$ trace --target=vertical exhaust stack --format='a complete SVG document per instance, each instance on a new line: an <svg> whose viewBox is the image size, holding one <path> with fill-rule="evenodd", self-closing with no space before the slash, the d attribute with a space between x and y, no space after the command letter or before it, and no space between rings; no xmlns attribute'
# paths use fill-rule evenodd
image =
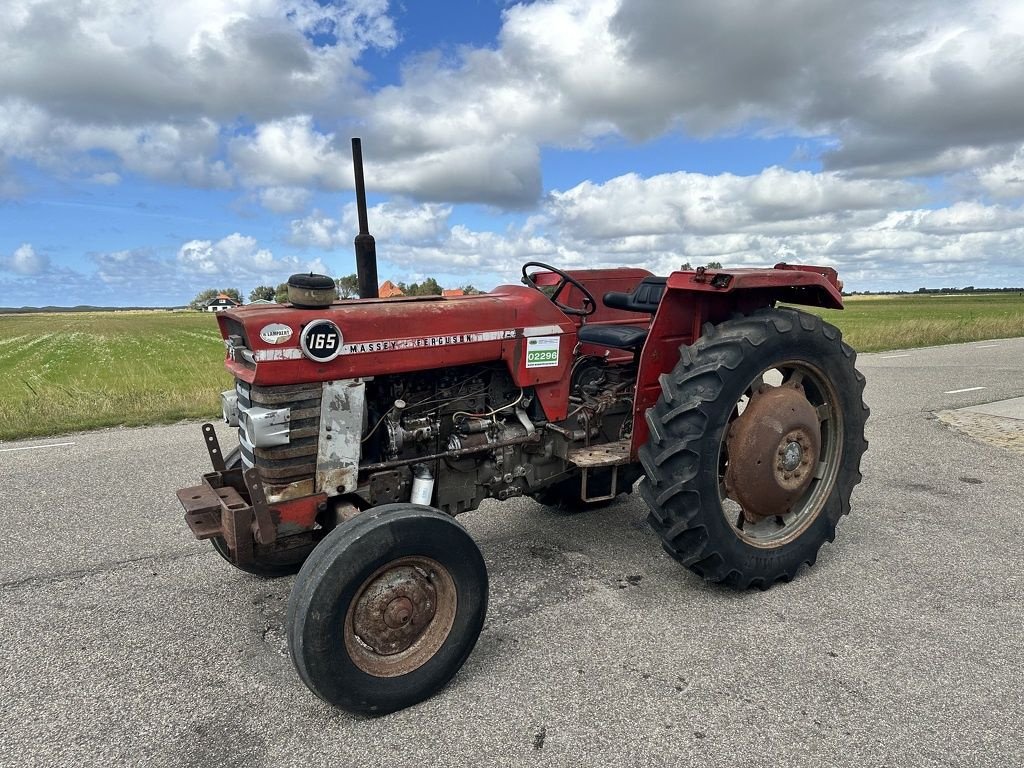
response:
<svg viewBox="0 0 1024 768"><path fill-rule="evenodd" d="M378 283L375 240L368 230L367 209L360 138L352 138L352 149L359 227L359 231L354 240L354 244L357 272L358 289L360 298L378 298Z"/></svg>

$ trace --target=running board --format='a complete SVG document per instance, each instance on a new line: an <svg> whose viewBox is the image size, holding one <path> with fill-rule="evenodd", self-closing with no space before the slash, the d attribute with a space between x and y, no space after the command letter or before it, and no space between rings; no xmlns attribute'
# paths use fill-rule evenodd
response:
<svg viewBox="0 0 1024 768"><path fill-rule="evenodd" d="M581 468L597 468L628 464L630 460L631 439L625 439L618 441L574 449L569 451L566 457L568 461Z"/></svg>
<svg viewBox="0 0 1024 768"><path fill-rule="evenodd" d="M575 449L568 452L566 459L582 469L581 478L581 501L586 502L594 502L612 500L618 495L617 482L618 478L617 471L619 466L630 463L630 457L631 439L625 439L619 441L593 446ZM588 496L588 470L611 467L612 471L609 494L598 496Z"/></svg>

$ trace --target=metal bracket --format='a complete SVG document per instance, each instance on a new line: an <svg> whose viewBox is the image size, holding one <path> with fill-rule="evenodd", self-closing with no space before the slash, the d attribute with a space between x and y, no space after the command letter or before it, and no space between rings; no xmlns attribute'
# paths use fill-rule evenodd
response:
<svg viewBox="0 0 1024 768"><path fill-rule="evenodd" d="M276 539L276 530L261 481L256 468L248 468L243 473L243 478L249 493L252 510L254 514L257 528L257 541L264 545L273 543Z"/></svg>
<svg viewBox="0 0 1024 768"><path fill-rule="evenodd" d="M589 467L583 467L581 481L581 500L584 502L594 502L612 500L618 495L617 484L617 475L618 465L612 465L612 473L610 486L611 494L600 496L588 497L587 492L588 475Z"/></svg>
<svg viewBox="0 0 1024 768"><path fill-rule="evenodd" d="M202 425L202 430L204 437L204 441L210 457L213 467L216 472L224 472L226 468L223 456L215 430L212 424L206 423Z"/></svg>

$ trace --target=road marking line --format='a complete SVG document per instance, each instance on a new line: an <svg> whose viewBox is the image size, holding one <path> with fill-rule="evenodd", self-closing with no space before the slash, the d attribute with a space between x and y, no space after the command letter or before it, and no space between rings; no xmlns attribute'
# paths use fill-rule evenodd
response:
<svg viewBox="0 0 1024 768"><path fill-rule="evenodd" d="M882 359L888 359L897 358L908 357L911 355L907 354L895 354L893 355L884 355L883 354Z"/></svg>
<svg viewBox="0 0 1024 768"><path fill-rule="evenodd" d="M968 392L982 390L987 387L981 386L967 388L948 391L946 391L945 394L955 394Z"/></svg>
<svg viewBox="0 0 1024 768"><path fill-rule="evenodd" d="M1001 345L997 344L990 344L986 345L978 345L976 348L982 349L987 348L999 347Z"/></svg>
<svg viewBox="0 0 1024 768"><path fill-rule="evenodd" d="M36 449L53 448L75 445L75 442L64 442L66 443L49 444L10 448L0 448L0 452L5 452L20 451Z"/></svg>

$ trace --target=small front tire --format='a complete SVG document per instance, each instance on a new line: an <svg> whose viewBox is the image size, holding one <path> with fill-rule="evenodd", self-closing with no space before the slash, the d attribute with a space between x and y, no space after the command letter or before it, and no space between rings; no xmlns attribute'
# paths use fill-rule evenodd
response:
<svg viewBox="0 0 1024 768"><path fill-rule="evenodd" d="M425 700L445 686L468 658L483 626L488 599L488 579L483 557L467 531L452 518L431 508L407 503L385 505L366 511L328 534L305 562L292 589L286 618L291 656L302 681L321 699L353 713L376 715L392 712Z"/></svg>

